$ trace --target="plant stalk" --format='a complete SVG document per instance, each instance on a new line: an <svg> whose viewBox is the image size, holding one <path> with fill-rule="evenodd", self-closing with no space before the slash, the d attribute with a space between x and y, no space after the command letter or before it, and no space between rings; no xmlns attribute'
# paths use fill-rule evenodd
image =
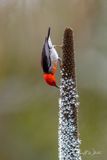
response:
<svg viewBox="0 0 107 160"><path fill-rule="evenodd" d="M66 28L64 33L63 44L62 50L63 50L62 62L61 77L60 91L59 108L59 128L58 133L59 151L59 160L81 160L80 149L80 143L78 129L78 125L77 120L78 122L78 116L77 116L79 104L78 99L78 97L76 85L75 66L74 55L73 36L73 32L72 29L68 28Z"/></svg>

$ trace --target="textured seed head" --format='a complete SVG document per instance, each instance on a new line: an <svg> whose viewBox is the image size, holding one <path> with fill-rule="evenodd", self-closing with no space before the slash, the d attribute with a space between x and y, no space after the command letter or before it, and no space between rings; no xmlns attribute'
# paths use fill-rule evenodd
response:
<svg viewBox="0 0 107 160"><path fill-rule="evenodd" d="M77 97L78 97L76 89L75 72L74 54L73 43L73 33L71 29L67 28L66 29L64 33L63 48L62 68L61 75L62 75L61 82L60 90L59 109L59 133L58 131L59 137L58 136L59 144L59 160L81 160L80 152L79 145L80 147L80 142L78 136L77 117L78 105L78 101Z"/></svg>

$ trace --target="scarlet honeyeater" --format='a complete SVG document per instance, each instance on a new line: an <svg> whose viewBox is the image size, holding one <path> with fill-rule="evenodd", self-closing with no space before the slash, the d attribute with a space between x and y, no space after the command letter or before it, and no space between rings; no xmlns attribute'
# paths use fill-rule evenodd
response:
<svg viewBox="0 0 107 160"><path fill-rule="evenodd" d="M50 36L50 27L49 27L47 35L45 39L45 40L42 51L42 56L41 61L43 72L43 76L45 80L49 85L53 86L58 87L56 83L55 72L56 74L57 66L58 62L60 59L56 50L53 44L52 43Z"/></svg>

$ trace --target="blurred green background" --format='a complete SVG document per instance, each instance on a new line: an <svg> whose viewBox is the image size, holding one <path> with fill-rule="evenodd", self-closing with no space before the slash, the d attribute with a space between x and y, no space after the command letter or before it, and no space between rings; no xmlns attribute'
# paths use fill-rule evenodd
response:
<svg viewBox="0 0 107 160"><path fill-rule="evenodd" d="M82 141L81 148L82 156L83 160L93 159L96 160L105 160L107 155L106 149L107 145L107 129L106 125L107 121L107 55L107 0L53 0L0 0L0 160L53 160L58 159L57 131L58 125L58 104L59 92L56 88L52 88L45 84L43 80L40 60L41 56L41 52L44 40L48 27L51 26L52 30L52 39L55 44L61 44L62 42L63 32L66 26L72 27L74 31L76 62L76 68L78 89L81 103L79 111L79 123L80 137ZM61 50L58 50L58 51L61 56Z"/></svg>

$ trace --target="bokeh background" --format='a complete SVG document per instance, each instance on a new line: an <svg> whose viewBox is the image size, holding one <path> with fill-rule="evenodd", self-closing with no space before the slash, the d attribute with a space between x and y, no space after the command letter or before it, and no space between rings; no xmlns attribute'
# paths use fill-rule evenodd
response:
<svg viewBox="0 0 107 160"><path fill-rule="evenodd" d="M75 49L76 67L78 91L79 93L81 105L79 111L79 123L80 137L82 141L81 148L82 156L83 160L93 159L96 160L106 159L107 155L106 149L107 145L107 76L107 4L107 0L53 0L0 0L0 160L53 160L58 159L57 131L58 125L58 104L59 92L56 88L52 88L45 84L43 80L40 60L41 56L41 52L44 40L48 27L51 26L52 30L52 39L55 44L61 44L64 30L66 26L72 27L74 31ZM59 48L58 52L61 56L61 51ZM58 84L59 82L59 75L58 77Z"/></svg>

